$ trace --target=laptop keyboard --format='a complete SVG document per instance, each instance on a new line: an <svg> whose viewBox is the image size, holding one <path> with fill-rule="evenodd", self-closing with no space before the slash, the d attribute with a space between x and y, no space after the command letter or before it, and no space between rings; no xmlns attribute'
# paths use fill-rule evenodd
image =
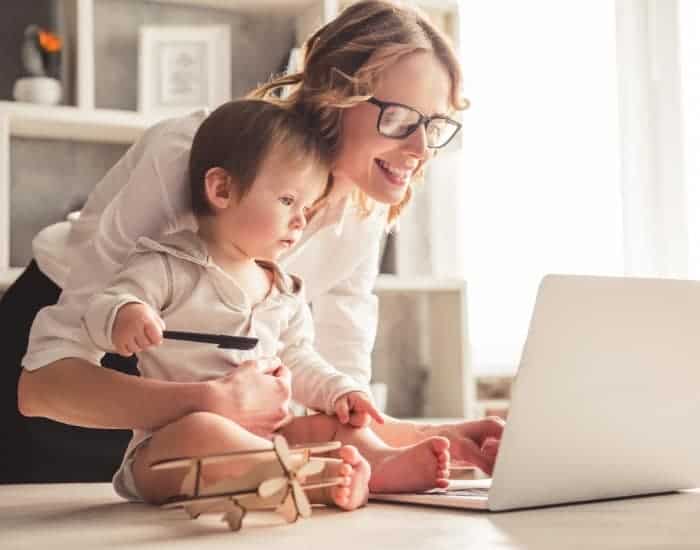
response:
<svg viewBox="0 0 700 550"><path fill-rule="evenodd" d="M450 496L482 497L487 497L489 489L485 488L471 488L469 489L447 490L443 493Z"/></svg>

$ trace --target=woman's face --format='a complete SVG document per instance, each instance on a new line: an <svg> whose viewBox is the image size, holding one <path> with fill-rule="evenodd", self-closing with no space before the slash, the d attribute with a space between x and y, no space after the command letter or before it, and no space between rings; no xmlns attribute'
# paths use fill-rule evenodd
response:
<svg viewBox="0 0 700 550"><path fill-rule="evenodd" d="M365 101L349 109L344 114L340 153L333 170L335 180L341 185L353 183L372 198L384 204L397 204L402 200L413 176L434 153L426 145L425 127L421 125L415 132L403 139L392 139L379 135L376 124L381 108ZM417 52L405 56L384 71L374 95L380 101L401 103L414 108L426 116L448 113L449 105L450 81L448 72L431 52Z"/></svg>

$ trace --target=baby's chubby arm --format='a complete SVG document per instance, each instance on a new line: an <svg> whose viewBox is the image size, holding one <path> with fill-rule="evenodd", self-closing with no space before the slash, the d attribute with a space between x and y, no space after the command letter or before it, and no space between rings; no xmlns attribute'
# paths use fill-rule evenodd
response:
<svg viewBox="0 0 700 550"><path fill-rule="evenodd" d="M314 333L313 324L309 307L300 299L297 308L290 317L287 329L280 335L283 347L279 355L282 363L292 371L292 398L305 406L322 411L330 415L335 414L341 423L348 423L354 426L361 427L369 423L371 417L378 423L383 423L383 417L373 404L366 387L338 370L326 361L315 349L313 345Z"/></svg>
<svg viewBox="0 0 700 550"><path fill-rule="evenodd" d="M104 291L95 295L89 302L83 321L87 332L94 344L104 351L118 353L127 357L150 346L160 344L165 324L158 313L168 301L172 291L167 260L163 254L156 252L141 252L132 254L123 268Z"/></svg>
<svg viewBox="0 0 700 550"><path fill-rule="evenodd" d="M132 302L121 306L117 311L112 330L112 344L117 353L124 356L130 356L147 348L161 344L165 327L165 321L147 304Z"/></svg>

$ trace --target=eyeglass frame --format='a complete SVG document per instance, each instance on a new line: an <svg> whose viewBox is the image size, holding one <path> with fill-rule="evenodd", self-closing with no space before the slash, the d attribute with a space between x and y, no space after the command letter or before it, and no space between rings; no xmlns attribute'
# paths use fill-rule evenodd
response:
<svg viewBox="0 0 700 550"><path fill-rule="evenodd" d="M379 100L374 97L370 97L365 101L376 106L380 109L377 119L376 128L379 134L389 139L404 139L413 134L422 124L427 129L428 125L432 120L439 119L448 121L456 126L455 130L448 140L444 143L438 146L425 145L429 148L434 149L439 149L444 147L450 143L454 137L458 134L462 127L461 123L445 115L440 115L426 116L416 109L404 104L396 102L388 102ZM404 136L389 136L381 132L380 127L381 120L385 109L392 106L396 106L404 108L414 112L419 115L419 119L409 130Z"/></svg>

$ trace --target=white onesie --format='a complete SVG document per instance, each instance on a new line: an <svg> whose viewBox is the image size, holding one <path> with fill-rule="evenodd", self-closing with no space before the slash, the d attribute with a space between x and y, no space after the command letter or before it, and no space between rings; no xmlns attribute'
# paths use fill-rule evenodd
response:
<svg viewBox="0 0 700 550"><path fill-rule="evenodd" d="M331 366L313 347L313 323L309 308L304 299L303 285L299 278L282 272L276 264L269 262L257 262L263 267L272 271L274 279L271 291L262 302L252 305L235 280L213 262L200 238L190 230L166 236L160 243L147 238L139 239L137 247L107 289L90 300L83 322L88 335L97 347L106 352L115 352L111 337L113 324L119 307L131 302L145 303L154 308L164 320L168 330L200 332L259 338L257 346L250 351L222 349L213 344L169 340L138 353L138 368L143 377L172 381L189 382L219 378L229 373L234 366L247 360L277 357L292 371L292 398L304 406L332 414L335 401L348 392L366 390L361 384ZM150 432L135 429L121 468L138 445L151 436ZM122 496L133 498L138 496L115 482L115 487Z"/></svg>

